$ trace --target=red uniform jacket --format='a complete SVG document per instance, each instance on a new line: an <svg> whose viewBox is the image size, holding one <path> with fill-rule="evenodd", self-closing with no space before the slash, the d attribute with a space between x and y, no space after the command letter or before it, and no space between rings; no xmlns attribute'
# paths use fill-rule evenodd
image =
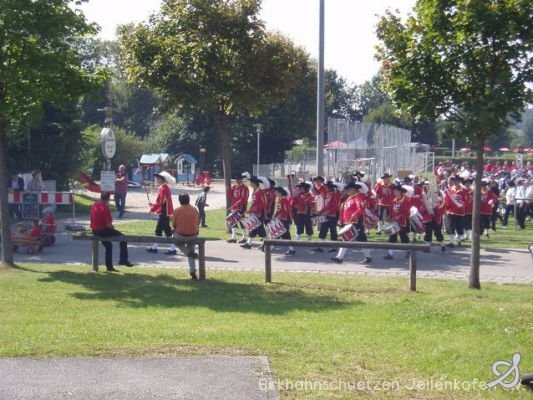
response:
<svg viewBox="0 0 533 400"><path fill-rule="evenodd" d="M173 207L171 191L167 184L163 183L159 189L155 204L151 204L150 211L160 215L172 216L173 212Z"/></svg>
<svg viewBox="0 0 533 400"><path fill-rule="evenodd" d="M366 195L359 192L358 194L348 197L342 205L341 210L340 220L342 224L357 223L363 217L366 204Z"/></svg>
<svg viewBox="0 0 533 400"><path fill-rule="evenodd" d="M337 191L328 192L325 198L324 207L318 213L331 217L336 217L339 212L341 194Z"/></svg>
<svg viewBox="0 0 533 400"><path fill-rule="evenodd" d="M390 182L387 186L383 182L379 182L375 184L374 190L376 194L378 205L385 206L391 206L394 198L394 193L393 186Z"/></svg>
<svg viewBox="0 0 533 400"><path fill-rule="evenodd" d="M286 221L291 219L291 207L290 200L286 197L281 197L276 200L276 203L275 210L273 218L277 218L283 221Z"/></svg>
<svg viewBox="0 0 533 400"><path fill-rule="evenodd" d="M311 193L307 192L308 193L301 193L293 197L293 206L296 214L305 214L310 213L314 208L314 198Z"/></svg>
<svg viewBox="0 0 533 400"><path fill-rule="evenodd" d="M498 200L498 198L493 192L489 190L490 191L484 192L483 189L481 193L480 204L480 214L487 215L492 215L492 210L494 206Z"/></svg>
<svg viewBox="0 0 533 400"><path fill-rule="evenodd" d="M449 188L445 190L444 199L444 207L447 214L456 215L465 215L465 209L464 205L465 199L466 194L464 189L460 187L457 191L455 188Z"/></svg>
<svg viewBox="0 0 533 400"><path fill-rule="evenodd" d="M239 211L244 212L246 211L249 195L249 191L248 187L244 184L235 185L230 189L231 203L230 211Z"/></svg>
<svg viewBox="0 0 533 400"><path fill-rule="evenodd" d="M403 194L400 198L394 197L391 212L391 220L397 222L402 227L406 227L408 223L410 215L410 208L411 206L409 197Z"/></svg>
<svg viewBox="0 0 533 400"><path fill-rule="evenodd" d="M266 199L264 191L262 189L258 189L252 193L252 203L248 211L249 214L257 215L256 216L264 219L266 211Z"/></svg>

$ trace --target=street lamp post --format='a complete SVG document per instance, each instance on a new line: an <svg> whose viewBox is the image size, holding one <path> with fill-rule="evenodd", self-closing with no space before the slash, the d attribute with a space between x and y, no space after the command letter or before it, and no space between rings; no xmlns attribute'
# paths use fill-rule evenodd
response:
<svg viewBox="0 0 533 400"><path fill-rule="evenodd" d="M324 21L325 7L325 0L320 0L319 5L319 45L318 68L317 97L317 117L316 140L316 163L317 175L323 175L323 151L324 139L325 117L325 102L324 59L324 37L325 25Z"/></svg>
<svg viewBox="0 0 533 400"><path fill-rule="evenodd" d="M200 155L200 163L199 167L200 171L198 172L202 173L204 169L205 157L206 149L202 147L202 148L199 149Z"/></svg>
<svg viewBox="0 0 533 400"><path fill-rule="evenodd" d="M256 127L257 139L257 161L256 165L257 165L256 175L259 175L260 157L260 139L263 127L262 124L258 123L259 124L254 124L255 129Z"/></svg>

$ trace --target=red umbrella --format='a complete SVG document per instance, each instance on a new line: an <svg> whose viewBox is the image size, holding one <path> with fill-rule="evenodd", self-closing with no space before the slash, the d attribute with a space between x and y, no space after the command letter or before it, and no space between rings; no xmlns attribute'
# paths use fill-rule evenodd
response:
<svg viewBox="0 0 533 400"><path fill-rule="evenodd" d="M489 146L485 145L483 148L484 153L485 152L487 152L491 151L491 148Z"/></svg>
<svg viewBox="0 0 533 400"><path fill-rule="evenodd" d="M533 147L528 147L523 150L528 153L532 153L533 151Z"/></svg>
<svg viewBox="0 0 533 400"><path fill-rule="evenodd" d="M325 143L324 148L329 149L347 149L348 145L344 142L340 141L337 140L326 144Z"/></svg>
<svg viewBox="0 0 533 400"><path fill-rule="evenodd" d="M512 151L507 147L502 147L498 149L500 150L499 151L503 152L507 152Z"/></svg>
<svg viewBox="0 0 533 400"><path fill-rule="evenodd" d="M464 147L458 150L461 152L470 152L471 150L472 149L468 147Z"/></svg>

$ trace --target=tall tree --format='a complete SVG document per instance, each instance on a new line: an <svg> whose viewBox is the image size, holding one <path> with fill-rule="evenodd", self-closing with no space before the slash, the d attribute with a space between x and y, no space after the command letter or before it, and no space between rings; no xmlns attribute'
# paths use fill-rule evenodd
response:
<svg viewBox="0 0 533 400"><path fill-rule="evenodd" d="M403 23L398 15L388 11L379 22L377 31L381 44L378 48L378 56L382 61L388 91L399 106L408 111L417 119L428 118L434 120L441 115L455 126L457 132L468 139L477 149L473 221L473 232L469 282L470 288L480 288L479 274L480 254L480 220L479 211L481 182L483 171L483 146L488 138L507 125L509 115L518 118L520 112L532 98L532 92L527 85L533 79L533 3L529 0L418 0L415 9L416 14Z"/></svg>
<svg viewBox="0 0 533 400"><path fill-rule="evenodd" d="M290 41L280 35L266 33L258 16L261 0L164 0L160 12L152 16L147 24L120 28L120 42L122 50L122 61L128 78L137 83L157 89L165 102L186 112L206 112L214 121L220 135L225 183L229 188L231 181L230 121L238 114L259 115L266 107L283 99L295 84L300 73L302 60L306 60Z"/></svg>
<svg viewBox="0 0 533 400"><path fill-rule="evenodd" d="M0 183L0 217L2 228L2 266L13 266L13 256L10 237L10 225L6 185L8 178L6 168L6 151L7 141L19 134L18 126L27 127L35 116L41 112L44 101L60 105L88 91L97 79L98 74L91 73L81 67L79 55L74 45L79 38L95 32L94 28L87 24L82 13L73 9L70 5L79 4L80 0L76 1L60 0L0 0Z"/></svg>

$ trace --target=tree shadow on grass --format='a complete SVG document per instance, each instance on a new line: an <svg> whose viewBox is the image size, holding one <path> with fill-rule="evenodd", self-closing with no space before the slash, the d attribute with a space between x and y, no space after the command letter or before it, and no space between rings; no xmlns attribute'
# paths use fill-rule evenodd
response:
<svg viewBox="0 0 533 400"><path fill-rule="evenodd" d="M197 282L177 278L169 274L147 275L138 273L116 274L103 274L81 273L63 270L48 272L48 277L40 279L40 282L51 283L60 282L83 287L85 291L71 292L71 296L81 300L111 301L125 307L137 308L150 307L204 307L215 311L280 315L297 310L317 312L362 304L357 301L346 301L332 295L327 295L305 287L283 287L263 284L230 282L213 279Z"/></svg>

